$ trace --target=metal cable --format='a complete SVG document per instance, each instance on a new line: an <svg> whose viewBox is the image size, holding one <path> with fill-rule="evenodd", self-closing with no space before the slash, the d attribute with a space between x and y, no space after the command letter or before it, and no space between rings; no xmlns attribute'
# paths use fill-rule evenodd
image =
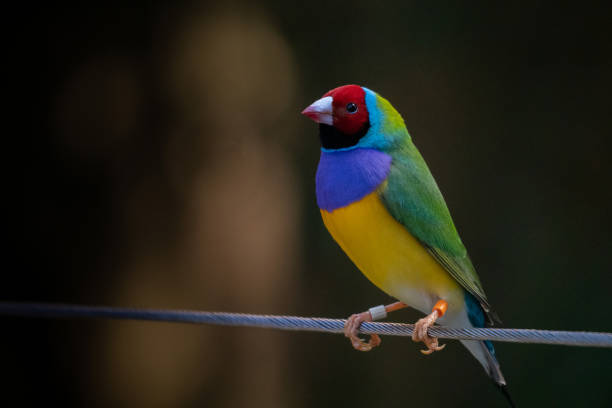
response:
<svg viewBox="0 0 612 408"><path fill-rule="evenodd" d="M338 319L231 313L176 310L135 309L114 307L36 303L0 302L0 314L16 316L70 318L103 318L141 320L234 326L242 326L302 331L312 331L336 333L342 333L346 319ZM531 343L612 348L612 333L515 329L487 328L452 328L441 326L433 326L428 329L428 334L433 337L461 340L486 340L521 343ZM399 336L412 336L414 324L380 323L361 323L360 332L364 334L375 334Z"/></svg>

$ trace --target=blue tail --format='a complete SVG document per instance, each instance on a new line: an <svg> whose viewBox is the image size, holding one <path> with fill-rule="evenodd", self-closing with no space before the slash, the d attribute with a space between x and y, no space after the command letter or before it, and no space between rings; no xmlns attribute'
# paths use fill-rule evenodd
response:
<svg viewBox="0 0 612 408"><path fill-rule="evenodd" d="M495 350L491 341L461 341L479 361L483 366L485 370L502 392L512 407L516 407L508 391L505 379L501 371L500 366L497 360ZM486 317L485 312L480 304L475 297L466 291L465 298L469 321L475 327L485 327Z"/></svg>

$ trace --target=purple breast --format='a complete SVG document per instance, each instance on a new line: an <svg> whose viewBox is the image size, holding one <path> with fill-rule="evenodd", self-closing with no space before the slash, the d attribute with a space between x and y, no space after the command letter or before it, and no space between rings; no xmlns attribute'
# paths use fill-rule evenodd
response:
<svg viewBox="0 0 612 408"><path fill-rule="evenodd" d="M316 175L316 189L317 201L319 208L329 211L346 206L361 199L375 190L387 177L392 161L391 156L379 151L371 149L354 149L350 150L330 152L322 151Z"/></svg>

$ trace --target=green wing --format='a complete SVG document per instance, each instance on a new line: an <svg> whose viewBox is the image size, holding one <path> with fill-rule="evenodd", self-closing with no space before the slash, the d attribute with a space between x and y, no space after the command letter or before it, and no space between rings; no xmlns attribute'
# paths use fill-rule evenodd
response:
<svg viewBox="0 0 612 408"><path fill-rule="evenodd" d="M382 200L392 216L409 230L412 235L419 239L432 255L457 282L478 300L488 315L491 311L482 285L455 227L448 209L440 191L424 160L410 139L403 146L390 152L393 160L386 185L381 189L380 193Z"/></svg>

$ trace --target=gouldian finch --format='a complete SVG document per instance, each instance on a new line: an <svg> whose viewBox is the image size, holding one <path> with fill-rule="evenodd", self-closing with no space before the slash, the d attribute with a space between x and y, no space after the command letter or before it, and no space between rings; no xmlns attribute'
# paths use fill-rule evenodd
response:
<svg viewBox="0 0 612 408"><path fill-rule="evenodd" d="M436 322L454 328L485 327L497 319L490 306L478 276L456 229L444 199L428 167L414 144L401 116L387 100L371 90L357 85L346 85L331 90L301 112L319 124L321 154L316 175L316 196L324 224L334 239L354 263L371 282L398 301L388 306L379 306L348 317L344 332L356 350L367 351L380 344L380 338L374 334L367 343L358 337L358 327L363 322L386 317L388 312L409 306L428 315L416 322L412 339L426 344L425 355L442 349L437 339L428 336L427 329ZM496 357L492 343L488 341L461 341L508 398L505 380Z"/></svg>

